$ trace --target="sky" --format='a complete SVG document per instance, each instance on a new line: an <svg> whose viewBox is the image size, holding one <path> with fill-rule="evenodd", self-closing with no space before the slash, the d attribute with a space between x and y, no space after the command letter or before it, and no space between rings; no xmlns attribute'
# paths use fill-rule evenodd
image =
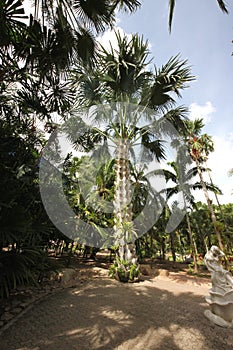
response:
<svg viewBox="0 0 233 350"><path fill-rule="evenodd" d="M175 8L171 34L168 29L168 15L169 11L168 0L142 0L142 7L133 14L123 13L117 13L116 29L129 34L138 33L148 40L154 64L159 67L167 62L170 57L180 54L181 59L187 59L189 64L192 68L192 73L196 78L195 82L190 83L190 87L184 90L178 104L187 106L190 112L189 119L203 118L205 125L203 132L212 136L215 144L215 150L209 157L208 166L211 170L212 180L224 193L219 197L220 203L233 203L233 178L228 175L229 170L233 167L233 58L232 54L233 50L233 0L227 0L229 14L223 14L219 7L216 0L177 0ZM114 33L109 30L102 34L101 43L108 46L109 40L114 43ZM202 191L194 192L197 200L205 201ZM25 0L24 4L29 8L29 0ZM214 196L210 194L211 199L215 202Z"/></svg>
<svg viewBox="0 0 233 350"><path fill-rule="evenodd" d="M166 63L170 57L180 54L182 59L187 59L189 64L196 79L189 87L182 92L182 97L177 103L189 107L189 119L203 118L205 123L203 132L212 136L215 144L215 150L210 156L208 162L213 181L222 191L223 195L219 196L220 203L233 203L233 178L228 175L229 170L233 167L233 58L232 54L233 50L233 0L227 0L229 14L224 14L219 8L216 0L177 0L176 3L171 34L168 29L168 0L144 0L140 9L133 14L118 13L117 29L128 34L138 33L149 41L153 62L158 67ZM101 44L108 45L109 40L114 41L114 33L106 31L101 39ZM202 191L194 193L197 200L205 201ZM215 204L215 197L210 194L211 198Z"/></svg>

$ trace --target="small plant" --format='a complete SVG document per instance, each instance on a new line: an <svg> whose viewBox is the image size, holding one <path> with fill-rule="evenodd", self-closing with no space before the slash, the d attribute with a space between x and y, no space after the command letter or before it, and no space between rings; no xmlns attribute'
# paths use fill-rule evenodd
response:
<svg viewBox="0 0 233 350"><path fill-rule="evenodd" d="M189 266L188 273L189 274L193 274L194 272L194 262L192 262L187 266Z"/></svg>
<svg viewBox="0 0 233 350"><path fill-rule="evenodd" d="M140 276L140 272L139 265L136 264L125 260L121 260L118 256L117 258L114 262L110 267L109 271L109 275L113 278L114 278L122 282L132 282L138 280Z"/></svg>

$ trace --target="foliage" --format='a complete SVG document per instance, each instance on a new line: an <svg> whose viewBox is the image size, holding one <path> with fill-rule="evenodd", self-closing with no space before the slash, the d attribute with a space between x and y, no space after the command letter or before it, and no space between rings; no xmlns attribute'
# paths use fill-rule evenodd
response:
<svg viewBox="0 0 233 350"><path fill-rule="evenodd" d="M140 276L140 269L139 265L125 260L121 260L118 256L114 263L110 266L109 273L110 276L119 280L122 282L129 282L138 281L138 280Z"/></svg>
<svg viewBox="0 0 233 350"><path fill-rule="evenodd" d="M171 28L174 14L174 10L176 1L174 0L169 0L169 29L171 32ZM224 13L228 13L226 2L222 0L217 0L219 7Z"/></svg>
<svg viewBox="0 0 233 350"><path fill-rule="evenodd" d="M52 241L70 241L51 224L43 207L39 192L38 175L41 153L46 140L44 132L51 133L56 127L58 116L66 117L74 101L74 95L72 87L69 82L69 74L72 63L78 66L85 64L89 66L93 65L95 60L96 47L94 35L115 23L115 10L122 9L131 12L137 9L141 4L136 0L113 0L109 2L104 0L74 1L34 1L34 14L28 18L24 10L24 2L20 0L2 0L0 4L1 29L0 42L0 142L1 149L0 158L0 290L1 296L8 296L12 288L19 284L40 281L45 271L51 268L51 263L47 260L50 247Z"/></svg>

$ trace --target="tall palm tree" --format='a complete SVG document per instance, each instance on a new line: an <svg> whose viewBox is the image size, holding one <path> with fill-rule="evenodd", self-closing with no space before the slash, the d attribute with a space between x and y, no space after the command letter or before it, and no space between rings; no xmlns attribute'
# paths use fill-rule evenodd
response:
<svg viewBox="0 0 233 350"><path fill-rule="evenodd" d="M171 32L172 20L173 22L174 11L176 0L169 0L169 29ZM228 13L226 2L221 0L217 0L218 4L220 8L224 13Z"/></svg>
<svg viewBox="0 0 233 350"><path fill-rule="evenodd" d="M177 158L176 162L172 162L168 163L171 167L172 171L167 170L163 170L167 181L172 180L175 186L171 187L166 190L168 194L168 198L170 198L176 194L181 193L185 214L188 230L190 240L191 250L194 260L194 269L196 273L198 269L197 260L197 253L190 220L189 215L189 206L195 206L194 198L191 192L193 190L199 189L203 188L203 179L199 182L192 183L191 180L196 177L199 173L205 171L206 169L202 167L190 167L190 158L188 159L186 152L182 148L177 152L182 153L179 158ZM205 188L212 191L220 191L217 186L204 182ZM180 158L182 164L180 164Z"/></svg>
<svg viewBox="0 0 233 350"><path fill-rule="evenodd" d="M224 248L219 228L217 222L216 216L214 212L213 206L208 194L208 190L205 183L201 169L201 164L207 160L209 153L214 150L214 144L211 137L206 134L201 134L201 128L203 127L203 123L201 119L198 119L193 121L187 121L187 129L188 141L187 143L189 150L191 156L196 165L200 179L202 187L210 213L214 229L219 243L220 249L224 250Z"/></svg>
<svg viewBox="0 0 233 350"><path fill-rule="evenodd" d="M176 162L171 162L168 164L172 167L172 171L165 170L165 176L167 181L172 180L176 185L173 187L167 189L168 194L168 198L171 198L175 194L182 192L182 199L184 207L185 215L188 231L190 241L191 251L194 261L194 270L196 274L198 270L197 257L194 239L192 230L188 211L188 207L194 204L194 200L191 194L191 189L195 189L200 187L200 183L190 184L189 182L196 174L197 170L193 168L189 169L185 167L179 167Z"/></svg>
<svg viewBox="0 0 233 350"><path fill-rule="evenodd" d="M130 155L133 151L133 144L138 143L145 147L143 156L145 160L151 160L155 158L159 160L165 158L165 152L161 139L163 132L170 133L166 126L166 121L175 126L178 130L184 127L184 118L187 110L183 107L176 107L175 96L180 97L181 90L187 87L188 83L194 79L186 62L181 60L177 56L172 58L160 68L154 67L153 71L148 69L149 59L148 42L145 42L136 34L129 38L116 32L118 46L117 50L112 47L108 50L103 47L99 50L97 63L94 70L74 70L74 87L75 81L82 82L77 84L77 100L79 106L85 106L89 107L94 105L105 106L94 116L98 122L104 119L106 110L111 111L110 116L105 122L109 127L99 132L106 139L110 138L115 145L115 171L116 175L114 205L116 237L120 246L120 258L126 261L130 255L128 243L132 242L135 233L132 224L131 190L130 167Z"/></svg>

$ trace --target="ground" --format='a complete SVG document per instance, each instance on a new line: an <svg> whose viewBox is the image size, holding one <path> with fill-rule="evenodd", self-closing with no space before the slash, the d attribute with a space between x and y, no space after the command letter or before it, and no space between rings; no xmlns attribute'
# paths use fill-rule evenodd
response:
<svg viewBox="0 0 233 350"><path fill-rule="evenodd" d="M1 339L0 344L1 350L108 350L114 349L123 350L192 350L229 350L233 348L233 334L232 329L225 329L210 323L203 315L204 310L208 307L204 299L211 285L209 279L189 277L185 272L171 271L168 277L162 268L159 274L143 277L143 282L123 284L109 278L106 269L100 264L86 264L79 270L77 275L72 282L48 295L28 308L5 327L0 335Z"/></svg>

